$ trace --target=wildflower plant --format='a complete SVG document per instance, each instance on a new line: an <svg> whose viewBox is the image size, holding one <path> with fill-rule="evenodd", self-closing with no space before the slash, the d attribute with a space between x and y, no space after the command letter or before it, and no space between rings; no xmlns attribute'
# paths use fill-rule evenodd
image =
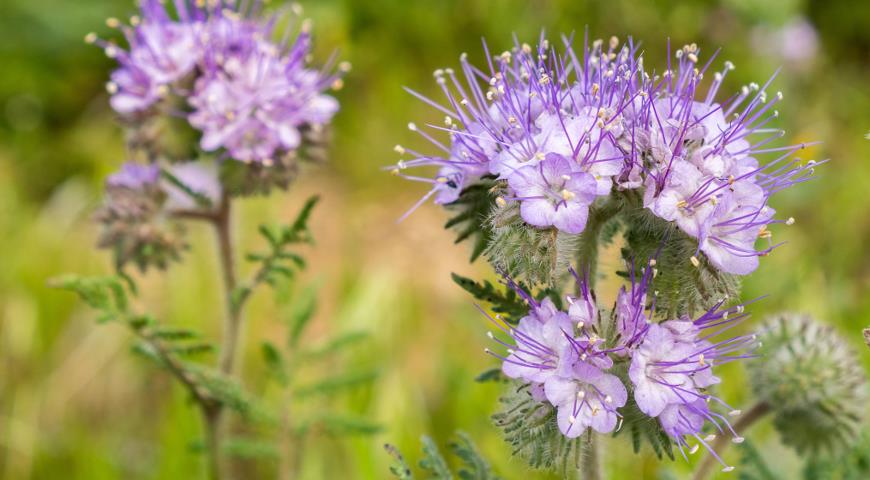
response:
<svg viewBox="0 0 870 480"><path fill-rule="evenodd" d="M339 89L350 65L331 59L321 67L311 65L312 27L297 4L270 14L260 2L142 0L139 13L125 23L111 17L106 23L118 32L105 39L91 32L86 39L118 62L107 83L110 105L125 128L128 159L106 182L104 200L95 217L102 229L98 246L111 251L117 273L103 277L60 277L53 283L76 292L100 314L100 321L124 324L137 336L136 351L169 372L187 392L203 418L203 438L198 443L207 454L209 478L217 479L240 475L241 459L267 460L269 468L291 478L299 467L295 450L312 434L372 434L380 428L371 420L335 411L329 400L302 407L303 400L334 395L371 382L378 372L342 367L334 376L313 379L303 372L307 365L329 360L366 337L363 332L348 332L319 343L304 338L315 310L317 291L294 280L307 263L298 248L314 242L308 223L319 198L309 198L289 225L261 225L262 250L244 254L252 270L248 279L240 278L237 262L240 255L232 229L236 205L246 196L287 189L302 165L323 160L330 122L340 106L329 90ZM148 314L136 300L136 275L155 269L164 270L184 258L191 247L185 237L185 225L199 221L214 228L223 281L226 310L219 346L205 335ZM246 306L253 293L264 284L276 288L280 309L286 313L286 341L262 344L262 356L272 384L282 392L279 400L250 391L237 374ZM246 425L229 425L228 412L236 412Z"/></svg>
<svg viewBox="0 0 870 480"><path fill-rule="evenodd" d="M598 435L630 435L636 452L646 441L659 457L689 456L702 449L726 472L734 469L717 452L725 441L741 443L747 415L716 394L719 365L759 356L759 336L736 327L748 318L747 303L739 300L739 278L756 270L760 260L782 244L773 241L773 231L795 219L779 216L769 203L775 193L810 179L818 162L797 157L806 144L780 146L777 142L785 133L774 126L782 93L770 91L775 75L762 85L752 83L728 94L726 80L735 65L717 61L718 51L705 60L695 43L669 53L666 66L649 69L637 42L590 40L585 35L578 49L569 36L554 45L542 34L535 46L515 41L511 49L494 55L484 43L484 62L474 63L463 53L458 68L436 69L434 76L443 97L439 100L408 90L438 112L444 123L409 124L409 129L434 147L423 151L400 145L394 149L402 158L388 169L397 176L427 185L428 191L415 207L429 200L446 208L452 216L446 227L459 230L457 242L473 239L472 261L482 255L500 275L502 286L453 275L460 287L491 306L492 346L486 350L501 366L480 378L505 381L504 409L493 417L513 452L536 468L583 471L586 478L599 479ZM619 244L624 268L614 273L625 281L616 298L602 302L593 288L600 277L598 254L603 245Z"/></svg>

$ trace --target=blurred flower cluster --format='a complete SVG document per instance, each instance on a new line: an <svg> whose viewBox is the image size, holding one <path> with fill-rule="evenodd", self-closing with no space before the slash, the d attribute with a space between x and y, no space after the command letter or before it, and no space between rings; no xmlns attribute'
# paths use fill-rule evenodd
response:
<svg viewBox="0 0 870 480"><path fill-rule="evenodd" d="M168 260L176 258L184 244L171 220L174 215L209 217L219 215L226 195L268 194L273 187L285 189L296 176L300 161L321 159L328 135L326 128L338 109L338 102L325 91L342 87L341 75L351 67L330 60L322 69L310 67L311 24L300 18L301 8L295 4L288 12L266 15L260 2L209 2L142 0L140 14L130 18L129 25L111 17L106 24L122 32L127 48L91 33L85 40L99 46L119 64L107 84L111 106L126 125L130 161L108 181L106 204L97 217L106 226L100 245L115 250L119 267L132 259L143 269L150 265L164 266Z"/></svg>
<svg viewBox="0 0 870 480"><path fill-rule="evenodd" d="M444 126L430 125L431 129L449 132L447 145L415 124L408 125L442 151L434 156L397 146L396 151L414 156L390 168L394 174L433 185L429 193L439 205L455 203L465 189L482 181L494 179L501 188L496 202L502 209L518 203L522 222L531 227L574 235L585 232L589 209L611 197L642 192L641 206L662 220L675 224L698 244L690 261L697 266L701 253L720 271L744 276L757 268L759 258L774 249L768 225L794 220L777 218L768 204L773 193L810 178L815 162L802 163L792 156L806 145L771 146L784 132L771 126L781 94L768 95L770 81L762 86L752 83L720 102L716 97L733 64L725 61L723 69L712 71L713 58L701 64L699 47L693 44L682 47L662 70L648 71L634 41L621 45L619 39L585 41L581 51L575 51L566 37L562 53L542 37L537 47L516 43L512 49L494 57L488 50L486 68L475 67L463 54L459 74L450 68L434 72L447 100L441 104L414 93L444 114ZM431 179L406 173L408 167L436 166L437 175ZM757 156L773 152L774 158L761 164Z"/></svg>
<svg viewBox="0 0 870 480"><path fill-rule="evenodd" d="M686 315L658 322L652 322L655 306L654 298L648 303L648 287L656 267L648 265L628 289L622 288L611 311L603 313L585 278L576 275L578 296L567 296L568 309L560 311L549 297L538 301L512 281L507 282L530 306L528 313L513 327L498 317L490 318L513 342L503 342L494 335L489 336L507 348L506 357L488 350L490 354L502 359L503 374L527 385L532 399L555 407L558 428L567 438L578 438L590 429L605 434L620 430L626 417L637 423L653 417L681 451L694 453L702 445L715 455L710 443L716 435L731 435L737 444L743 440L732 428L725 415L716 412L723 407L732 416L740 413L707 390L721 380L713 374L713 366L749 357L758 344L755 335L718 336L747 318L743 304L724 308L722 301L694 318ZM713 434L704 434L705 424L712 425ZM625 413L636 408L642 415ZM726 471L733 468L723 463ZM630 393L633 401L627 406Z"/></svg>

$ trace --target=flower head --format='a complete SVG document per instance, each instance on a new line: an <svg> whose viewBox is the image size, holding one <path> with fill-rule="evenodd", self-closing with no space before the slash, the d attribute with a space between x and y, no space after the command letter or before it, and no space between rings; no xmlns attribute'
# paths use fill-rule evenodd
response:
<svg viewBox="0 0 870 480"><path fill-rule="evenodd" d="M542 37L536 49L517 42L511 50L492 57L486 47L487 67L476 67L463 54L459 73L449 68L434 73L445 98L442 104L411 92L445 115L444 126L429 125L430 129L448 132L449 143L412 123L411 129L433 144L442 153L424 154L398 146L396 151L413 156L391 168L396 175L433 185L424 200L434 195L437 204L455 202L468 186L495 178L501 194L496 203L501 209L507 202L518 202L523 225L529 228L554 228L571 236L584 232L589 208L601 197L614 197L626 204L642 196L644 208L677 227L698 245L688 259L697 266L702 253L715 268L727 273L745 275L757 268L758 260L779 245L772 242L771 224L794 222L775 218L775 211L767 205L773 193L811 178L816 162L803 163L793 156L808 145L769 146L785 132L771 127L782 94L767 96L772 79L762 86L752 83L724 102L716 97L733 65L726 61L723 70L713 73L710 88L702 92L700 86L705 75L710 75L712 60L699 65L700 49L694 44L678 49L676 66L670 63L661 75L650 75L632 39L622 46L616 37L606 44L598 39L575 52L567 38L560 51ZM405 173L410 167L437 167L436 179ZM768 153L780 155L766 163L758 160Z"/></svg>
<svg viewBox="0 0 870 480"><path fill-rule="evenodd" d="M461 57L461 74L449 69L435 71L435 77L445 96L443 105L411 92L445 114L445 127L430 126L450 133L449 147L412 123L411 128L443 151L441 155L423 155L399 146L398 152L412 154L414 158L400 162L393 171L409 179L433 183L433 192L444 190L441 173L435 181L403 173L408 167L435 166L442 172L446 169L462 181L453 183L452 195L435 199L440 203L453 199L461 189L485 174L508 180L514 201L520 202L523 220L536 227L552 226L571 233L579 233L584 229L586 210L595 197L609 194L615 177L623 170L627 154L618 146L625 133L622 114L633 87L629 80L637 71L636 50L633 44L621 46L616 38L606 45L599 41L585 48L582 56L576 56L567 38L562 53L542 37L537 47L517 43L511 50L489 59L487 68L481 69L471 64L466 54ZM568 189L562 199L562 189L550 192L562 183L564 174L577 192ZM558 175L551 179L539 166L545 164L549 170L558 162Z"/></svg>
<svg viewBox="0 0 870 480"><path fill-rule="evenodd" d="M755 335L721 335L746 318L743 304L725 308L722 300L695 317L684 316L654 322L655 296L647 303L647 290L656 264L654 260L639 272L630 269L630 277L641 276L619 292L609 323L600 318L596 301L586 279L572 271L577 281L577 296L568 296L568 311L562 310L548 298L538 301L508 277L504 280L529 306L529 313L514 327L504 323L499 316L490 319L512 340L506 343L491 333L491 338L507 349L507 357L488 351L502 361L502 371L506 376L528 384L534 401L555 407L555 420L561 433L568 438L576 438L590 428L600 433L612 432L620 426L629 395L643 415L657 420L661 428L679 448L691 448L690 442L710 448L703 431L707 425L722 434L733 436L735 442L743 441L733 430L725 415L716 411L723 406L731 415L739 413L708 390L721 381L713 372L715 366L753 356L752 351L758 343Z"/></svg>
<svg viewBox="0 0 870 480"><path fill-rule="evenodd" d="M108 86L112 107L121 115L135 119L154 114L157 106L163 99L169 99L165 109L172 115L186 117L190 124L201 132L200 147L207 152L226 152L223 156L242 161L262 163L268 166L278 162L280 157L298 149L305 138L304 129L319 129L329 123L338 109L338 101L323 92L340 86L339 76L330 65L319 71L307 65L311 47L310 25L307 21L291 23L281 42L274 42L276 22L274 18L261 18L260 3L235 5L218 2L175 1L174 8L159 0L144 0L140 16L132 17L129 27L112 18L108 25L122 30L129 46L126 50L91 34L86 39L103 47L107 55L117 60L121 66L112 73ZM347 64L340 64L339 73L348 70ZM294 27L299 31L295 37L290 35Z"/></svg>

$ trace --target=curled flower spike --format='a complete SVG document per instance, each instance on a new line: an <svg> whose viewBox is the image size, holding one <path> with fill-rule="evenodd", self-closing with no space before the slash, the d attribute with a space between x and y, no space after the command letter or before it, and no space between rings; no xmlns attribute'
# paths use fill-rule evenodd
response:
<svg viewBox="0 0 870 480"><path fill-rule="evenodd" d="M282 157L300 148L309 130L319 131L329 122L338 109L338 102L324 91L340 86L340 75L350 67L340 63L336 72L331 60L322 70L311 69L307 64L311 47L309 22L305 21L290 22L280 42L275 42L277 18L262 18L262 2L192 2L181 0L170 5L160 0L143 0L140 15L132 18L129 26L110 18L109 25L122 31L128 45L127 49L91 34L85 39L102 47L108 56L117 60L120 66L112 75L107 87L111 96L111 105L121 115L135 121L154 114L160 104L173 116L186 118L193 127L201 132L200 147L207 152L220 152L221 156L268 167L283 162Z"/></svg>
<svg viewBox="0 0 870 480"><path fill-rule="evenodd" d="M445 97L441 103L410 91L445 116L444 125L409 126L440 152L430 155L401 147L396 152L410 156L389 169L396 175L431 185L431 189L416 206L433 196L437 204L455 203L467 187L493 179L507 190L497 199L499 209L517 201L524 226L535 229L556 229L571 236L585 232L590 207L603 197L623 202L642 197L642 206L656 216L675 225L698 246L686 260L699 269L704 258L719 271L742 276L756 270L759 260L781 244L773 242L770 225L794 221L777 219L768 201L776 192L811 178L816 162L803 163L794 155L811 144L770 146L785 133L771 127L783 94L767 95L775 75L762 86L751 84L724 101L716 98L734 64L726 61L705 92L699 86L705 74L709 74L715 56L701 64L701 51L694 43L677 51L677 61L658 76L648 73L632 39L620 47L618 39L608 43L584 40L583 48L575 52L568 37L558 49L541 36L537 48L515 41L512 50L493 56L484 43L487 60L485 68L475 67L463 54L458 72L451 69L437 70L434 75ZM415 167L432 167L438 171L434 179L406 172ZM768 162L759 161L767 154L779 155ZM436 134L444 131L448 142Z"/></svg>
<svg viewBox="0 0 870 480"><path fill-rule="evenodd" d="M599 42L587 46L579 58L571 48L569 39L563 38L564 54L541 36L536 48L516 41L513 49L492 57L485 43L484 50L488 58L486 70L472 65L464 53L460 60L460 74L451 69L437 70L434 74L446 100L442 104L411 91L414 95L446 115L446 127L427 125L430 129L449 132L450 144L446 145L420 128L411 128L443 152L434 156L401 149L415 158L400 161L395 172L409 179L432 183L437 203L448 203L456 198L461 190L486 174L510 179L517 196L513 201L538 203L535 207L524 209L523 218L534 226L554 225L543 211L540 190L551 190L553 181L541 175L533 176L534 169L550 155L562 157L572 166L561 174L586 174L595 182L594 195L608 195L613 184L613 177L622 171L626 156L616 146L624 134L622 115L628 98L632 98L630 78L638 71L635 45L603 45ZM404 174L406 168L434 165L439 171L438 178L453 178L448 182L439 182ZM577 218L556 226L567 231L582 231L584 222ZM583 180L584 185L571 199L586 195L588 180ZM582 213L574 212L565 216L582 217ZM538 190L530 199L527 190Z"/></svg>
<svg viewBox="0 0 870 480"><path fill-rule="evenodd" d="M629 288L621 289L610 324L602 322L595 299L586 279L571 271L577 282L578 297L567 296L568 311L561 310L549 298L539 301L506 276L505 283L529 304L529 313L513 327L501 321L500 317L489 318L511 341L504 341L490 332L490 337L508 351L506 357L486 350L502 361L502 373L528 385L533 399L556 408L555 420L561 433L568 438L576 438L589 428L601 433L611 433L623 419L623 410L631 394L635 406L648 418L655 418L662 429L680 449L695 450L699 444L711 449L702 432L708 424L719 434L733 436L735 442L742 441L725 416L717 411L722 406L731 416L740 413L707 390L721 380L712 373L715 366L755 356L751 353L758 343L755 335L726 336L722 335L745 319L744 304L725 308L722 300L695 318L686 316L653 323L654 300L647 305L647 291L655 264L652 260ZM693 448L690 439L698 442Z"/></svg>

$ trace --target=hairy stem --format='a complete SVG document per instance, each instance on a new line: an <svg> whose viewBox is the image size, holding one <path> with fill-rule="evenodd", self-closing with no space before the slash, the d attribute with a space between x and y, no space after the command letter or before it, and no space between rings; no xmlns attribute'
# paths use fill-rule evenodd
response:
<svg viewBox="0 0 870 480"><path fill-rule="evenodd" d="M734 431L739 435L766 415L770 410L770 406L763 401L756 404L749 410L742 415L733 425ZM707 455L696 471L693 477L694 480L704 480L710 473L718 461L713 455ZM731 442L731 438L727 435L719 435L711 445L711 448L721 456L727 448Z"/></svg>
<svg viewBox="0 0 870 480"><path fill-rule="evenodd" d="M598 440L593 432L589 431L585 440L580 469L580 480L601 480L601 471Z"/></svg>
<svg viewBox="0 0 870 480"><path fill-rule="evenodd" d="M222 197L219 207L210 220L214 226L218 245L218 252L222 271L226 309L223 331L221 354L218 365L219 370L224 374L230 376L233 372L236 361L236 353L239 341L241 322L241 310L237 305L234 297L237 284L231 227L232 227L231 204L230 197L225 193ZM205 409L203 413L205 425L206 443L209 458L210 480L221 480L224 467L221 453L222 439L224 431L223 409L220 404L211 409Z"/></svg>
<svg viewBox="0 0 870 480"><path fill-rule="evenodd" d="M150 346L172 375L188 390L203 416L204 441L208 454L206 459L208 476L209 480L221 480L222 476L220 467L218 427L219 423L217 418L220 414L220 405L181 362L147 329L135 328L135 334Z"/></svg>
<svg viewBox="0 0 870 480"><path fill-rule="evenodd" d="M581 236L577 254L577 265L578 271L581 275L588 274L590 288L594 285L597 273L598 256L600 237L604 225L620 212L621 206L617 200L609 199L600 205L590 208L586 226Z"/></svg>
<svg viewBox="0 0 870 480"><path fill-rule="evenodd" d="M207 454L206 458L208 477L209 480L220 480L223 478L221 465L220 448L220 420L221 410L219 406L212 408L203 407L201 410L203 418L204 432L204 444Z"/></svg>
<svg viewBox="0 0 870 480"><path fill-rule="evenodd" d="M232 375L235 365L237 348L239 341L241 322L241 310L238 306L235 297L237 283L231 226L231 201L227 194L224 194L214 224L217 238L224 285L224 294L227 307L223 332L223 346L219 363L220 372L228 375Z"/></svg>

